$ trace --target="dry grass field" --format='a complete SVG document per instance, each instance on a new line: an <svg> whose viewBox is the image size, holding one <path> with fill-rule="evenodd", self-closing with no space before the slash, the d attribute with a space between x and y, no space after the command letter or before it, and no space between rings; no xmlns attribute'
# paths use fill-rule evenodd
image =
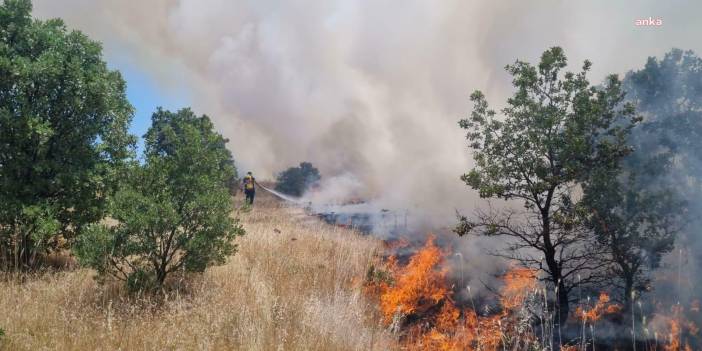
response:
<svg viewBox="0 0 702 351"><path fill-rule="evenodd" d="M380 242L345 229L329 226L307 216L299 209L287 207L259 191L255 210L239 214L248 234L238 239L239 251L226 265L208 269L202 276L187 278L186 289L174 290L159 297L147 296L129 296L117 286L100 286L93 280L91 271L83 269L64 270L20 277L6 277L0 281L0 325L5 335L0 338L0 350L383 350L392 349L394 342L381 325L375 305L367 300L362 291L361 283L367 269L381 249Z"/></svg>

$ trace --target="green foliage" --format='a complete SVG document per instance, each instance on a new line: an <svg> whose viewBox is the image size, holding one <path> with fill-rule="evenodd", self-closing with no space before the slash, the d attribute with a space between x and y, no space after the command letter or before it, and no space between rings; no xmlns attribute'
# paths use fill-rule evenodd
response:
<svg viewBox="0 0 702 351"><path fill-rule="evenodd" d="M213 130L213 125L207 116L196 117L188 108L174 113L159 109L152 117L152 126L146 135L145 160L143 164L132 163L122 186L110 202L110 215L117 223L113 225L105 224L91 226L77 243L75 253L82 264L96 269L102 279L109 276L125 281L130 289L160 288L169 274L177 271L202 272L209 266L223 263L236 249L232 241L244 232L237 220L230 217L233 209L226 182L235 172L230 154L224 146L227 140Z"/></svg>
<svg viewBox="0 0 702 351"><path fill-rule="evenodd" d="M626 160L625 167L640 174L642 182L652 185L662 181L669 183L684 192L699 192L702 169L702 156L698 151L702 146L702 59L692 52L673 49L660 60L650 57L643 69L630 72L625 76L624 85L628 98L646 116L641 125L633 131L630 142L638 151ZM691 181L688 186L682 184Z"/></svg>
<svg viewBox="0 0 702 351"><path fill-rule="evenodd" d="M694 224L700 209L702 159L698 150L702 147L702 60L693 53L674 49L665 55L663 59L649 58L644 68L626 75L623 85L627 92L627 97L645 117L642 123L633 130L627 141L636 151L625 158L620 170L598 173L584 185L584 202L588 209L587 224L597 233L599 241L612 258L613 264L611 271L614 285L620 288L621 298L627 306L632 292L647 290L651 271L659 267L663 255L673 250L677 234L686 230L684 223L691 229L699 227ZM696 240L692 239L687 245L695 245Z"/></svg>
<svg viewBox="0 0 702 351"><path fill-rule="evenodd" d="M207 140L208 146L214 153L215 161L218 166L226 175L224 183L230 191L238 185L238 175L234 160L230 151L225 147L229 140L214 132L211 120L206 116L198 117L189 109L183 109L175 113L163 110L159 107L156 112L152 117L152 127L145 136L147 140L147 148L150 145L155 148L152 152L163 153L173 153L172 148L176 147L168 137L173 137L167 133L183 134L184 130L181 128L192 126L198 129Z"/></svg>
<svg viewBox="0 0 702 351"><path fill-rule="evenodd" d="M621 300L627 306L634 290L640 292L647 290L651 271L659 267L663 255L673 249L677 231L681 228L683 214L682 210L682 201L668 188L655 189L644 187L635 174L625 175L617 169L593 175L588 182L583 184L583 207L587 209L585 216L587 225L593 230L602 246L601 254L610 256L613 264L609 266L612 285L618 288Z"/></svg>
<svg viewBox="0 0 702 351"><path fill-rule="evenodd" d="M321 177L318 169L308 162L303 162L297 167L291 167L279 174L277 178L275 190L293 196L302 196L306 190L315 185L320 181Z"/></svg>
<svg viewBox="0 0 702 351"><path fill-rule="evenodd" d="M130 153L134 138L128 134L128 125L132 116L132 108L125 96L125 83L118 72L109 70L102 58L101 45L77 31L69 31L61 20L36 21L31 18L31 2L27 0L6 0L0 6L0 199L0 268L27 268L33 265L37 256L67 239L71 239L86 225L103 217L107 197L113 192L115 186L112 175Z"/></svg>
<svg viewBox="0 0 702 351"><path fill-rule="evenodd" d="M500 117L489 108L485 96L478 90L470 96L475 106L470 117L459 122L461 127L468 130L467 136L475 161L475 167L461 179L479 193L481 197L523 201L525 212L520 215L514 212L478 214L476 219L461 218L457 231L460 235L470 233L507 236L511 238L506 256L536 269L543 269L552 283L558 287L561 321L568 314L568 293L574 284L575 276L582 275L584 283L599 281L598 270L601 266L588 235L584 232L578 216L579 206L573 190L575 186L588 179L595 170L607 170L617 166L622 158L632 151L625 143L630 130L638 120L631 105L622 103L624 95L617 76L609 76L602 88L594 87L585 79L592 63L586 61L579 73L562 73L568 62L561 48L555 47L544 52L537 67L519 60L505 68L512 76L516 92L508 101ZM543 256L543 260L532 257L534 250Z"/></svg>
<svg viewBox="0 0 702 351"><path fill-rule="evenodd" d="M579 74L567 73L560 79L559 73L566 65L566 59L560 47L545 52L538 67L519 61L506 68L514 78L513 83L517 89L515 95L507 101L508 107L502 110L505 120L497 119L494 111L489 109L484 95L478 90L470 96L475 106L471 117L460 121L460 127L469 130L468 137L477 166L461 178L470 186L479 191L483 198L495 197L506 199L522 199L530 206L544 207L561 185L585 179L592 167L611 166L631 151L624 143L632 124L622 121L623 117L631 117L634 109L629 105L620 111L614 110L622 100L621 84L616 76L609 76L604 89L598 89L590 85L585 76L591 65L587 60Z"/></svg>

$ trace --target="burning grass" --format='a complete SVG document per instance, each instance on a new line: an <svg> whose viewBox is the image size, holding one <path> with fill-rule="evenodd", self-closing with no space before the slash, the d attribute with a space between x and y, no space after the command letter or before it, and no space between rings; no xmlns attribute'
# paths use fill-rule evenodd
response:
<svg viewBox="0 0 702 351"><path fill-rule="evenodd" d="M618 304L610 303L610 298L607 293L601 292L595 306L589 308L580 306L576 308L575 314L576 318L580 319L584 324L593 324L600 320L604 315L619 314L622 310L622 306Z"/></svg>
<svg viewBox="0 0 702 351"><path fill-rule="evenodd" d="M602 291L596 299L585 301L573 311L571 321L560 329L554 324L555 306L535 270L515 265L503 274L494 307L481 313L474 304L469 286L470 303L457 304L454 300L455 287L450 284L448 266L445 261L450 252L437 246L434 237L429 237L425 244L407 259L391 256L386 260L384 274L376 273L369 276L366 292L377 299L385 326L397 336L402 350L566 350L573 351L638 349L647 351L662 350L693 350L700 332L690 315L699 314L699 302L695 301L686 309L676 305L668 312L655 313L653 321L635 320L633 326L624 307L612 301L607 293ZM406 252L405 242L399 245L388 245L387 249L399 248ZM597 339L598 328L602 328L602 333L610 336ZM635 332L632 336L629 326L634 327Z"/></svg>
<svg viewBox="0 0 702 351"><path fill-rule="evenodd" d="M684 307L679 304L672 307L669 313L658 313L655 318L663 322L662 334L655 330L656 336L653 343L649 342L646 344L647 350L656 350L660 344L664 351L676 351L680 350L689 351L693 350L692 344L700 338L699 329L695 322L689 318L689 314L696 313L694 309L694 301L692 306L687 312ZM665 335L664 340L658 340L658 335Z"/></svg>
<svg viewBox="0 0 702 351"><path fill-rule="evenodd" d="M358 283L381 248L379 241L307 219L300 211L283 207L260 193L255 210L242 215L247 235L238 240L241 249L226 265L209 269L202 277L188 279L186 291L173 291L162 297L143 296L129 297L122 290L111 286L99 287L92 278L92 272L83 269L23 277L23 283L14 278L0 282L0 327L6 332L0 339L0 350L36 350L40 349L75 350L228 350L391 350L393 342L384 328L373 304L369 302Z"/></svg>
<svg viewBox="0 0 702 351"><path fill-rule="evenodd" d="M631 331L621 324L628 312L612 301L606 293L575 308L570 323L583 332L579 338L561 339L553 324L553 304L534 270L514 265L502 275L498 297L489 311L475 307L469 287L470 302L456 302L446 259L450 253L431 237L419 249L404 240L384 244L346 229L324 224L298 210L284 207L264 195L254 211L241 215L248 234L239 240L240 250L226 265L209 269L203 276L185 280L185 289L171 291L163 296L130 296L114 286L99 287L92 278L92 272L82 269L22 277L0 282L0 326L5 335L0 337L0 350L68 349L79 350L149 349L284 350L555 350L585 351L610 349L605 341L594 342L598 332L610 327L618 328L625 339ZM637 350L694 350L699 339L700 302L694 301L688 306L659 307L648 319L636 314L636 340ZM391 257L381 263L377 258L384 250L411 253L409 257Z"/></svg>
<svg viewBox="0 0 702 351"><path fill-rule="evenodd" d="M496 350L505 348L518 350L531 348L536 340L524 319L523 309L526 299L533 295L536 287L536 273L526 268L514 268L503 276L504 285L501 291L501 310L497 313L482 317L472 308L463 308L458 306L453 299L453 290L447 279L447 267L444 263L447 253L439 248L435 243L434 238L430 237L422 248L408 260L407 264L400 265L396 257L389 258L387 264L391 279L371 283L366 291L377 294L384 323L392 330L399 334L402 348L408 350Z"/></svg>

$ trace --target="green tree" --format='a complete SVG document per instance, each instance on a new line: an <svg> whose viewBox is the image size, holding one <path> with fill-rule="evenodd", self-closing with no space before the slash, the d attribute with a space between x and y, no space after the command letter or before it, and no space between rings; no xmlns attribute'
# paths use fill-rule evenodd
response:
<svg viewBox="0 0 702 351"><path fill-rule="evenodd" d="M641 126L633 131L631 141L641 153L637 153L639 157L630 157L627 161L627 167L633 162L649 161L655 163L666 161L659 158L651 159L651 155L659 154L670 158L672 153L681 160L674 166L686 176L698 176L702 171L702 164L698 150L702 147L702 59L693 52L673 49L661 59L649 57L643 69L627 73L624 80L624 87L627 93L627 99L631 101L644 116ZM659 177L660 171L653 175Z"/></svg>
<svg viewBox="0 0 702 351"><path fill-rule="evenodd" d="M218 153L218 165L222 171L227 173L224 183L230 191L238 185L238 175L234 159L230 151L225 147L229 140L218 134L214 134L211 120L206 116L198 117L188 108L179 110L175 113L166 111L159 107L152 117L152 127L144 137L148 140L152 140L159 153L170 152L173 147L164 132L166 130L173 129L175 133L180 134L184 132L180 129L184 126L193 126L199 129L202 134L211 140L209 142L209 147Z"/></svg>
<svg viewBox="0 0 702 351"><path fill-rule="evenodd" d="M78 239L76 254L82 264L95 268L102 278L109 276L126 281L132 289L161 288L168 275L176 271L201 272L210 265L223 263L226 257L234 253L236 246L231 242L244 231L236 220L231 217L233 208L226 182L236 172L230 161L231 155L224 147L226 140L213 130L213 125L207 116L198 117L187 108L174 113L159 109L152 117L152 126L145 136L145 155L143 164L133 163L124 183L111 201L110 215L117 223L94 225Z"/></svg>
<svg viewBox="0 0 702 351"><path fill-rule="evenodd" d="M628 72L622 84L627 92L627 100L631 101L644 116L642 123L632 131L629 142L638 151L625 159L625 169L639 174L639 182L654 186L663 182L685 194L691 194L691 200L697 199L701 189L702 157L698 151L702 146L702 59L692 52L673 49L661 59L650 57L642 70Z"/></svg>
<svg viewBox="0 0 702 351"><path fill-rule="evenodd" d="M4 0L0 7L0 268L26 268L34 266L40 254L59 245L66 239L70 240L87 224L95 222L103 217L106 199L115 187L113 174L133 150L134 137L127 133L133 110L125 95L125 83L118 72L109 70L102 58L101 45L77 31L69 31L61 20L38 21L31 18L32 6L30 0Z"/></svg>
<svg viewBox="0 0 702 351"><path fill-rule="evenodd" d="M636 174L623 172L618 168L611 168L592 175L583 185L584 196L582 201L586 216L586 223L596 234L599 242L602 246L601 254L606 255L611 259L611 265L607 267L612 286L619 290L621 300L626 308L631 307L633 293L645 291L650 281L650 273L660 266L662 256L673 249L676 235L683 223L683 202L671 189L663 188L656 189L646 186L640 182Z"/></svg>
<svg viewBox="0 0 702 351"><path fill-rule="evenodd" d="M322 179L318 170L310 162L303 162L297 167L291 167L280 173L277 177L275 190L287 194L294 196L302 196L306 190L315 185Z"/></svg>
<svg viewBox="0 0 702 351"><path fill-rule="evenodd" d="M484 95L478 90L471 95L474 107L471 117L460 121L460 126L469 131L467 135L475 162L475 167L461 178L466 184L479 191L480 197L523 201L523 211L512 210L477 212L473 219L461 216L456 231L459 235L470 233L508 238L506 249L497 254L519 262L525 266L544 271L546 278L555 288L559 308L558 319L561 324L567 318L571 300L570 293L577 284L594 284L601 281L600 271L605 264L595 250L593 235L582 225L576 187L595 170L613 168L631 150L626 144L627 135L637 119L630 104L620 108L623 98L620 82L616 76L609 76L602 89L591 86L585 77L592 64L586 60L580 73L561 73L568 63L562 48L554 47L544 52L537 67L519 60L505 68L512 76L516 92L508 101L500 119L489 107Z"/></svg>
<svg viewBox="0 0 702 351"><path fill-rule="evenodd" d="M663 199L655 200L657 209L655 214L662 227L649 233L632 233L627 236L633 236L634 247L640 247L642 257L650 257L654 260L646 259L642 273L635 280L635 285L643 285L647 283L650 270L658 267L659 256L673 249L673 239L677 242L679 247L689 253L691 268L682 270L692 272L690 279L693 285L685 289L690 293L700 290L700 281L695 274L702 265L702 247L698 229L700 225L700 213L702 209L702 155L699 151L702 147L702 59L691 51L672 49L661 58L649 57L644 68L627 73L622 84L627 93L627 99L636 105L637 109L644 117L642 123L632 130L629 142L637 150L624 161L623 168L625 172L636 176L634 182L627 180L627 187L632 191ZM613 206L620 213L648 212L646 208ZM666 287L660 281L657 287L680 289L680 285L676 284ZM622 249L629 249L629 240L622 240ZM695 295L679 291L675 296Z"/></svg>

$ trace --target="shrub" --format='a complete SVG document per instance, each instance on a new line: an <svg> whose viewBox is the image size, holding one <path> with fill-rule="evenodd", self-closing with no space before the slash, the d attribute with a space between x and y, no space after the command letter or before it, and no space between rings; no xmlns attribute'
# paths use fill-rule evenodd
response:
<svg viewBox="0 0 702 351"><path fill-rule="evenodd" d="M207 116L197 117L188 109L173 113L159 109L153 116L153 124L146 136L145 163L133 163L121 187L110 203L110 215L117 223L113 225L102 224L91 226L80 238L76 247L76 255L81 263L97 270L99 278L112 277L126 282L131 290L160 289L169 274L177 271L202 272L210 265L221 264L235 251L234 238L244 233L237 220L229 217L233 210L226 181L234 174L233 164L226 161L230 156L222 136L213 131L212 124Z"/></svg>
<svg viewBox="0 0 702 351"><path fill-rule="evenodd" d="M317 168L315 168L310 162L303 162L297 167L291 167L282 172L278 175L275 190L287 194L294 196L302 196L306 190L315 185L320 181L321 177Z"/></svg>

